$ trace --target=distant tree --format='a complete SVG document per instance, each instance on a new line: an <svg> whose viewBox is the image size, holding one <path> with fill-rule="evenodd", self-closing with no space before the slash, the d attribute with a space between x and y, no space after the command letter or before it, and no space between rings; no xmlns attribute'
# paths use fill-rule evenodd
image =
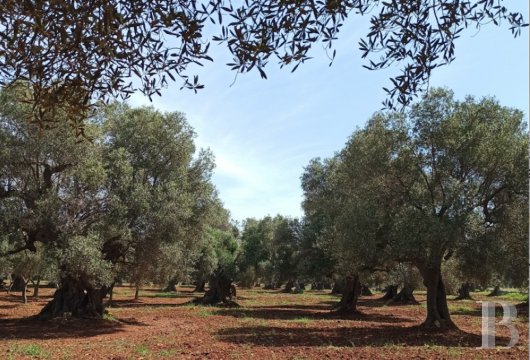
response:
<svg viewBox="0 0 530 360"><path fill-rule="evenodd" d="M333 208L333 190L328 182L333 165L333 159L329 160L312 159L309 164L305 169L301 177L302 188L304 193L304 199L302 205L304 212L302 231L302 237L300 247L301 258L300 263L300 271L302 275L312 280L317 287L325 282L332 282L335 271L336 260L333 256L332 245L332 230L333 220L336 216L336 212Z"/></svg>
<svg viewBox="0 0 530 360"><path fill-rule="evenodd" d="M287 292L298 283L298 288L301 274L299 270L302 225L298 219L292 219L278 215L273 218L268 216L258 220L254 219L248 219L244 222L244 226L241 236L241 253L238 259L239 277L244 286L251 286L258 282L263 282L266 288L273 289L285 284Z"/></svg>
<svg viewBox="0 0 530 360"><path fill-rule="evenodd" d="M191 275L196 285L195 291L204 292L206 283L218 266L226 266L235 267L233 255L234 257L239 247L236 241L238 234L237 227L231 222L229 212L225 209L219 200L215 205L211 207L210 214L204 230L204 240L202 243L199 257L193 266L193 271Z"/></svg>
<svg viewBox="0 0 530 360"><path fill-rule="evenodd" d="M249 286L258 281L265 281L267 285L274 287L280 286L275 281L272 276L270 260L272 256L273 248L273 241L275 226L274 219L268 216L258 220L251 218L244 220L241 236L241 254L238 259L238 266L240 274L244 273L251 269L255 277L252 279L248 278L245 285Z"/></svg>
<svg viewBox="0 0 530 360"><path fill-rule="evenodd" d="M21 79L30 83L32 92L20 97L30 105L31 110L27 119L46 127L54 124L49 121L59 109L69 115L61 119L69 122L82 133L82 122L99 99L105 101L118 96L127 97L137 89L149 97L160 93L170 79L181 79L184 87L196 90L203 87L195 76L190 76L187 66L211 60L208 54L210 39L227 45L234 58L228 66L239 73L257 69L262 77L266 77L264 69L271 57L276 58L281 66L292 65L294 70L309 58L309 50L319 42L330 52L345 20L353 13L365 16L371 14L369 33L358 43L363 56L370 59L365 67L378 70L398 62L402 73L392 79L387 105L406 104L424 87L434 68L450 63L455 57L455 42L465 28L506 22L516 37L526 25L521 14L510 11L499 2L484 0L455 1L447 0L404 2L381 2L370 0L332 1L248 1L243 4L222 0L179 2L132 0L108 0L95 3L82 1L52 2L47 1L23 2L8 0L3 2L0 14L0 85L7 88ZM218 36L205 35L205 24L210 21L217 24ZM327 55L333 60L334 51Z"/></svg>

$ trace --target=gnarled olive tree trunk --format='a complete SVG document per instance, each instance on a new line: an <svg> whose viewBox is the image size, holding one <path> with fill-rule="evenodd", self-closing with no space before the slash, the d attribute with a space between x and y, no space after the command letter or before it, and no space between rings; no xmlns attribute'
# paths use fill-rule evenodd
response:
<svg viewBox="0 0 530 360"><path fill-rule="evenodd" d="M166 286L163 290L165 292L176 292L177 290L178 280L175 278L171 278L168 282Z"/></svg>
<svg viewBox="0 0 530 360"><path fill-rule="evenodd" d="M436 267L426 267L420 268L420 272L423 278L424 284L427 289L427 317L423 324L424 327L443 329L454 328L455 326L450 317L447 302L445 287L442 277L440 265Z"/></svg>
<svg viewBox="0 0 530 360"><path fill-rule="evenodd" d="M239 304L235 301L236 295L236 288L234 284L233 286L232 280L221 272L212 276L209 282L209 288L206 292L203 297L196 302L200 304L209 305L223 304L228 306L235 307L239 307Z"/></svg>
<svg viewBox="0 0 530 360"><path fill-rule="evenodd" d="M498 285L496 285L493 290L492 292L487 295L488 296L492 297L493 296L500 296L502 294L500 288L500 286Z"/></svg>
<svg viewBox="0 0 530 360"><path fill-rule="evenodd" d="M11 277L11 282L8 292L8 293L12 292L10 291L21 292L23 304L27 304L27 286L29 282L25 277L17 274L12 274Z"/></svg>
<svg viewBox="0 0 530 360"><path fill-rule="evenodd" d="M33 298L37 299L39 298L39 294L41 278L39 275L37 278L37 281L33 283Z"/></svg>
<svg viewBox="0 0 530 360"><path fill-rule="evenodd" d="M361 285L361 295L364 296L369 296L373 295L369 287L365 285Z"/></svg>
<svg viewBox="0 0 530 360"><path fill-rule="evenodd" d="M41 311L37 316L39 319L48 319L67 316L94 318L102 318L104 311L103 299L109 290L105 287L97 288L93 286L87 281L83 279L76 279L68 276L61 279L60 286L56 291L52 299Z"/></svg>
<svg viewBox="0 0 530 360"><path fill-rule="evenodd" d="M388 285L385 289L385 293L379 300L389 301L390 300L394 299L397 295L397 288L399 288L395 285Z"/></svg>
<svg viewBox="0 0 530 360"><path fill-rule="evenodd" d="M332 288L331 290L331 294L342 294L345 283L344 279L337 279L334 283Z"/></svg>
<svg viewBox="0 0 530 360"><path fill-rule="evenodd" d="M468 282L465 283L464 282L458 290L458 294L460 294L454 299L457 300L462 300L466 299L468 300L472 300L472 298L470 294L471 288L471 284Z"/></svg>
<svg viewBox="0 0 530 360"><path fill-rule="evenodd" d="M357 275L346 277L343 283L342 292L342 296L340 302L336 305L335 310L339 313L345 314L357 312L357 304L358 298L361 292L361 285L359 281L359 277Z"/></svg>
<svg viewBox="0 0 530 360"><path fill-rule="evenodd" d="M416 300L413 294L414 290L414 288L406 284L403 287L399 292L393 299L392 297L392 303L407 304L419 304Z"/></svg>
<svg viewBox="0 0 530 360"><path fill-rule="evenodd" d="M205 286L206 282L203 280L197 280L195 288L193 291L194 292L205 292Z"/></svg>

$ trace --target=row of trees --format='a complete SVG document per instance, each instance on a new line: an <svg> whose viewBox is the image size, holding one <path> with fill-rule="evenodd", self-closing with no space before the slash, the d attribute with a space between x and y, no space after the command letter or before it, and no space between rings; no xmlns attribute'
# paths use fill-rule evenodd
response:
<svg viewBox="0 0 530 360"><path fill-rule="evenodd" d="M122 104L115 104L102 108L95 117L87 121L86 132L91 141L76 136L61 118L64 114L55 114L56 127L43 131L26 120L32 109L16 100L29 89L23 84L0 94L0 241L2 272L24 280L24 289L30 279L44 277L58 281L59 286L52 301L39 313L42 318L61 316L66 313L78 316L102 316L104 299L117 281L127 280L138 286L147 281L162 283L184 279L193 275L202 254L235 241L228 213L223 207L210 180L214 162L210 151L196 151L193 131L181 113L161 113L149 108L134 109ZM220 255L209 266L207 273L227 259Z"/></svg>
<svg viewBox="0 0 530 360"><path fill-rule="evenodd" d="M334 156L326 160L315 159L306 167L302 180L306 226L314 228L315 244L332 258L333 270L347 280L342 302L343 309L354 309L362 281L379 270L393 268L398 264L409 264L418 269L427 291L427 326L453 327L446 300L446 289L442 273L443 264L449 263L453 273L465 282L484 284L497 279L516 286L527 285L528 223L528 138L522 112L501 106L492 98L477 100L469 96L463 101L456 101L450 91L435 88L420 102L404 113L376 113L364 127L354 132L344 148Z"/></svg>
<svg viewBox="0 0 530 360"><path fill-rule="evenodd" d="M76 137L60 119L55 128L41 132L25 119L29 107L15 100L21 97L5 90L0 97L0 153L0 272L15 274L24 289L29 281L55 278L59 286L52 301L42 310L40 317L54 317L69 313L80 316L102 316L104 298L118 281L127 281L139 287L149 281L174 289L178 281L194 281L199 292L209 288L199 303L235 305L233 281L249 287L258 283L273 289L285 285L286 291L300 291L310 282L315 289L330 288L343 294L337 309L342 312L355 311L358 297L370 285L387 286L387 300L414 302L413 291L422 281L427 291L427 326L453 327L447 305L447 277L461 282L461 296L465 296L471 283L484 286L490 284L526 285L528 209L528 140L522 112L501 106L492 98L456 100L449 90L435 89L407 112L376 113L363 128L355 131L344 148L329 159L312 159L302 175L304 217L300 220L280 216L246 220L241 229L234 225L220 202L210 178L214 163L209 151L195 151L192 130L181 113L161 113L149 108L132 109L121 103L103 107L85 128L92 141ZM20 84L15 91L29 91Z"/></svg>

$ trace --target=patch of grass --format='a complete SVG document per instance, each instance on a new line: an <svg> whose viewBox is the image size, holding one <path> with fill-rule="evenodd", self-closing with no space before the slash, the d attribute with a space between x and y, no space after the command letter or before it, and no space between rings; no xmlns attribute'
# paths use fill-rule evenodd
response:
<svg viewBox="0 0 530 360"><path fill-rule="evenodd" d="M449 304L449 310L452 312L456 312L463 315L471 315L476 313L477 311L476 309L468 305L462 304Z"/></svg>
<svg viewBox="0 0 530 360"><path fill-rule="evenodd" d="M213 313L211 310L203 308L202 308L197 312L198 316L203 317L208 317L214 314Z"/></svg>
<svg viewBox="0 0 530 360"><path fill-rule="evenodd" d="M113 315L107 312L108 313L103 314L103 319L105 320L117 322L118 321L116 317Z"/></svg>
<svg viewBox="0 0 530 360"><path fill-rule="evenodd" d="M460 358L463 353L462 350L461 350L457 348L447 348L447 354L452 358Z"/></svg>
<svg viewBox="0 0 530 360"><path fill-rule="evenodd" d="M161 350L159 353L159 355L163 357L167 357L176 358L176 350L174 349L167 349L165 350Z"/></svg>
<svg viewBox="0 0 530 360"><path fill-rule="evenodd" d="M10 358L12 358L12 354L16 354L28 356L34 358L47 359L50 355L50 354L40 346L36 344L20 345L15 344L11 347L11 351Z"/></svg>
<svg viewBox="0 0 530 360"><path fill-rule="evenodd" d="M314 321L306 317L300 317L292 320L293 322L297 323L306 324L306 325L311 323Z"/></svg>
<svg viewBox="0 0 530 360"><path fill-rule="evenodd" d="M148 297L161 298L176 298L180 295L179 294L178 292L158 292L160 293L156 293L147 295Z"/></svg>
<svg viewBox="0 0 530 360"><path fill-rule="evenodd" d="M150 351L148 347L144 345L140 345L135 348L135 352L142 356L146 356L148 355Z"/></svg>
<svg viewBox="0 0 530 360"><path fill-rule="evenodd" d="M511 291L513 292L507 292L498 297L509 300L517 302L523 302L528 300L528 295L529 294L516 291Z"/></svg>

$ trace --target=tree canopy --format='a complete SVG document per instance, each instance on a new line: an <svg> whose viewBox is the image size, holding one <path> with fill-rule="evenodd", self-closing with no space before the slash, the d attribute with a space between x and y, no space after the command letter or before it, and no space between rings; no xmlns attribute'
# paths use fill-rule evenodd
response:
<svg viewBox="0 0 530 360"><path fill-rule="evenodd" d="M472 266L486 261L492 268L484 273L506 276L516 282L525 277L525 267L518 264L517 272L506 258L526 257L528 244L525 226L528 216L528 209L521 205L528 203L528 180L527 176L528 146L527 128L521 111L501 106L493 98L475 99L469 96L463 101L455 100L451 91L440 89L434 89L406 113L376 113L365 127L356 131L343 149L332 161L338 164L323 173L325 181L317 182L321 194L329 193L325 201L336 216L327 225L338 266L345 275L353 276L367 270L372 272L379 267L398 262L411 263L419 269L427 289L428 313L426 324L440 326L451 324L445 298L446 294L441 272L442 263L451 259L459 260L461 272L477 272ZM313 214L309 206L315 193L306 185L306 213ZM317 163L313 162L310 167L314 173Z"/></svg>
<svg viewBox="0 0 530 360"><path fill-rule="evenodd" d="M42 317L61 316L65 313L84 316L101 316L103 309L101 301L115 281L126 273L128 280L138 283L145 281L167 282L172 277L184 278L191 272L205 242L209 241L206 235L207 229L223 221L216 218L214 209L223 208L210 178L214 160L208 151L197 152L193 141L194 133L181 113L161 113L149 108L134 109L122 104L114 104L104 108L87 123L87 131L93 138L92 142L81 140L71 131L64 131L67 122L59 122L58 127L40 133L34 129L37 125L26 122L24 114L31 110L28 105L18 103L14 94L4 90L1 95L0 140L3 145L0 151L0 230L3 255L22 253L44 247L57 264L61 286L54 298L43 310Z"/></svg>
<svg viewBox="0 0 530 360"><path fill-rule="evenodd" d="M283 66L292 66L293 71L310 57L309 51L316 44L324 45L331 60L335 57L333 41L338 38L342 26L353 13L370 17L370 30L358 44L368 69L381 69L397 62L401 73L393 77L387 90L389 97L384 103L389 107L408 104L426 85L434 68L450 63L455 57L455 42L464 29L492 23L496 25L506 24L516 37L526 24L520 13L510 11L500 1L482 0L391 1L383 2L368 0L338 1L249 1L239 4L224 0L178 2L174 1L110 0L94 2L72 1L22 1L3 1L0 13L0 85L5 88L20 81L28 81L33 91L18 95L32 107L28 118L43 127L52 126L57 110L67 113L65 120L83 132L82 122L98 102L111 100L118 96L126 98L137 89L149 97L160 93L170 80L181 79L183 87L196 90L203 87L196 76L189 73L189 65L212 60L208 53L211 40L225 44L233 56L233 61L227 65L233 70L241 73L256 70L264 78L266 64L274 58ZM206 26L210 21L214 23L211 35Z"/></svg>

